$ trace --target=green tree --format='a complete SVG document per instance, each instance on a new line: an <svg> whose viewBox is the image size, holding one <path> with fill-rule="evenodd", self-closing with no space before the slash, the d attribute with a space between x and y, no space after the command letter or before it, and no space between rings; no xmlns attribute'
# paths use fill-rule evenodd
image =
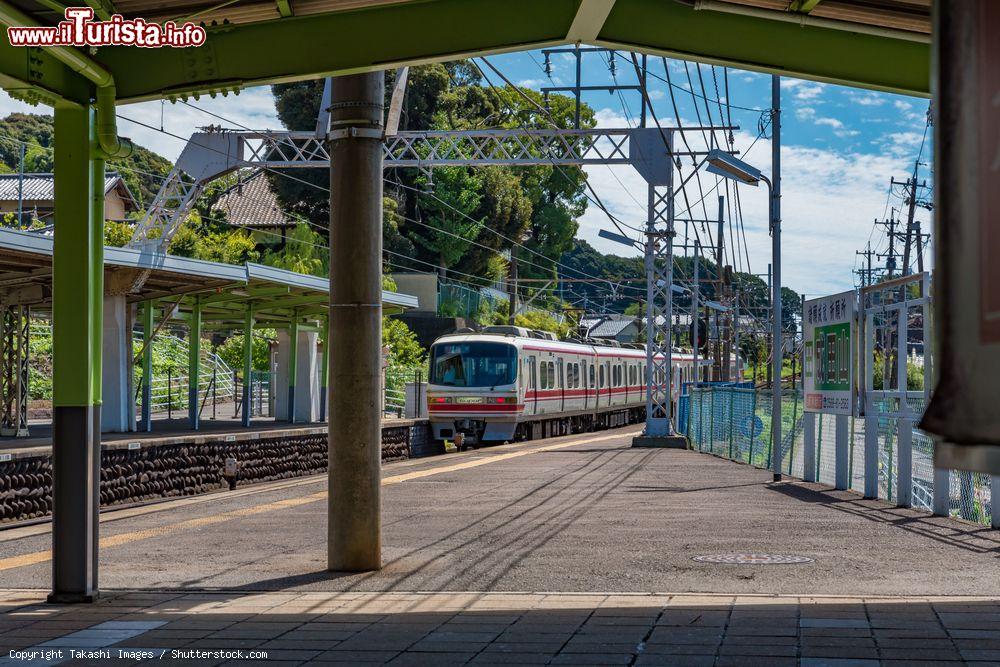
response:
<svg viewBox="0 0 1000 667"><path fill-rule="evenodd" d="M252 337L252 368L256 371L268 371L270 362L270 341L276 338L274 330L268 329L254 329ZM242 330L237 330L216 349L216 354L231 368L242 376L243 362L243 352L244 337Z"/></svg>
<svg viewBox="0 0 1000 667"><path fill-rule="evenodd" d="M246 230L225 228L215 232L212 225L203 225L199 213L193 210L189 215L187 222L179 228L171 240L168 250L168 254L230 264L240 264L259 260L259 254L252 236Z"/></svg>
<svg viewBox="0 0 1000 667"><path fill-rule="evenodd" d="M328 264L329 254L323 238L304 222L298 224L288 233L284 248L268 252L263 259L264 264L308 275L323 276L328 275Z"/></svg>
<svg viewBox="0 0 1000 667"><path fill-rule="evenodd" d="M422 367L426 360L426 351L419 343L414 333L400 320L389 317L383 317L382 328L383 345L389 348L389 363L391 367L404 368Z"/></svg>
<svg viewBox="0 0 1000 667"><path fill-rule="evenodd" d="M19 171L20 155L20 142L26 143L25 172L52 172L54 157L53 150L54 132L52 115L13 113L0 120L0 134L15 140L0 143L0 160L9 174ZM170 161L143 147L137 145L134 153L128 158L110 161L107 166L108 172L118 172L132 193L137 199L140 206L152 200L171 167Z"/></svg>
<svg viewBox="0 0 1000 667"><path fill-rule="evenodd" d="M429 264L484 278L485 282L507 271L499 257L517 241L540 253L542 257L523 251L519 269L525 277L555 276L553 260L571 247L577 219L585 208L585 174L581 169L570 167L501 168L503 167L436 169L433 175L433 191L425 175L414 169L398 169L387 172L387 195L394 201L392 223L383 226L391 263L426 272ZM462 129L504 127L549 127L553 121L542 111L544 102L537 92L483 86L477 68L467 61L411 67L401 123L401 129ZM280 201L314 222L325 225L328 219L327 170L297 170L296 175L310 184L270 175ZM322 91L322 81L274 85L276 109L283 124L290 129L313 129ZM551 113L558 127L571 127L574 112L571 98L551 96ZM585 107L583 117L585 126L593 125L593 112ZM393 245L401 239L412 241L412 247L399 250ZM397 255L413 256L416 261L408 262Z"/></svg>
<svg viewBox="0 0 1000 667"><path fill-rule="evenodd" d="M531 329L551 332L556 334L561 337L567 336L572 328L572 324L567 319L560 323L555 317L548 313L540 311L530 311L515 316L515 325Z"/></svg>

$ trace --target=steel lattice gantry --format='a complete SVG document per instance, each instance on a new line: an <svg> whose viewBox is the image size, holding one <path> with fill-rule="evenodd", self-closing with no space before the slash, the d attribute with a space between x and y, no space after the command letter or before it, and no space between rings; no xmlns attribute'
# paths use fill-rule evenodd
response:
<svg viewBox="0 0 1000 667"><path fill-rule="evenodd" d="M28 425L27 420L29 365L29 308L25 305L4 305L0 314L0 400L2 400L2 413L0 413L0 436L20 436L27 435Z"/></svg>
<svg viewBox="0 0 1000 667"><path fill-rule="evenodd" d="M582 130L495 130L402 132L384 139L383 168L410 167L425 169L448 166L631 165L638 167L646 158L639 156L654 153L657 146L665 154L659 129L586 129ZM205 184L240 168L284 169L328 166L330 161L325 138L310 132L250 132L222 130L196 133L190 139L135 232L130 247L165 246L185 219Z"/></svg>
<svg viewBox="0 0 1000 667"><path fill-rule="evenodd" d="M407 168L430 169L449 166L545 166L632 165L648 184L645 251L647 282L647 435L659 437L673 434L670 410L671 326L673 270L672 254L673 230L672 189L674 161L679 155L691 156L699 153L674 153L672 135L679 131L702 131L710 128L692 127L681 130L650 128L560 130L486 130L403 132L383 138L383 168ZM137 226L129 246L136 248L164 248L184 221L205 185L214 179L242 168L277 169L326 167L331 164L326 139L309 132L258 132L215 130L193 134L145 216Z"/></svg>

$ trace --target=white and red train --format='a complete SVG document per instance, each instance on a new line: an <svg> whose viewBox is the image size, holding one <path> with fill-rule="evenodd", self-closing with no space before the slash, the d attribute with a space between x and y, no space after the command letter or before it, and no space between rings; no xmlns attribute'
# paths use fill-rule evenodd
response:
<svg viewBox="0 0 1000 667"><path fill-rule="evenodd" d="M644 420L646 405L646 355L643 349L556 340L549 335L516 327L487 327L480 333L455 333L438 338L431 347L429 383L427 389L428 413L435 440L454 439L459 433L466 444L531 439L619 426ZM695 377L691 353L672 353L673 390ZM702 378L711 361L699 360ZM667 378L657 377L654 381L665 388Z"/></svg>

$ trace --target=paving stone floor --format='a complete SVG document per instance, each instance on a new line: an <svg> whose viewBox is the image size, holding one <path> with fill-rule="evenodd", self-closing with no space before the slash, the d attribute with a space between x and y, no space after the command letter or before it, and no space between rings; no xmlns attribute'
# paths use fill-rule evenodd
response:
<svg viewBox="0 0 1000 667"><path fill-rule="evenodd" d="M571 593L545 593L121 592L105 595L96 605L47 605L40 591L0 591L0 664L122 664L122 660L210 665L258 663L297 664L490 665L791 665L814 666L968 663L1000 665L1000 597L834 597ZM105 658L72 658L68 650L109 651Z"/></svg>

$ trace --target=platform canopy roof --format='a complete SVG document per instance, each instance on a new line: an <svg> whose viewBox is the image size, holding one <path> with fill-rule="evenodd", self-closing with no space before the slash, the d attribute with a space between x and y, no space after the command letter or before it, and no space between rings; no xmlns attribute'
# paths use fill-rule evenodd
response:
<svg viewBox="0 0 1000 667"><path fill-rule="evenodd" d="M204 46L186 49L101 47L91 57L79 52L112 75L120 102L231 92L248 86L395 67L401 65L572 43L592 44L876 89L928 95L930 75L930 0L87 0L99 17L116 11L127 17L204 21L210 33ZM58 98L82 102L94 97L94 83L83 76L47 49L19 49L0 39L0 85L17 95L50 104ZM37 24L52 25L59 21L59 3L53 0L0 0L0 6L25 14Z"/></svg>
<svg viewBox="0 0 1000 667"><path fill-rule="evenodd" d="M105 252L105 287L125 294L129 303L158 299L162 305L177 305L175 316L184 319L197 298L201 302L203 327L242 328L247 310L251 309L258 324L280 327L294 319L304 323L327 314L329 306L328 280L253 263L232 265L122 248L106 247ZM0 229L0 302L27 306L43 311L51 308L53 238L39 234ZM417 297L383 290L382 301L384 314L395 314L418 305ZM129 291L137 275L146 271L149 275L138 292Z"/></svg>

